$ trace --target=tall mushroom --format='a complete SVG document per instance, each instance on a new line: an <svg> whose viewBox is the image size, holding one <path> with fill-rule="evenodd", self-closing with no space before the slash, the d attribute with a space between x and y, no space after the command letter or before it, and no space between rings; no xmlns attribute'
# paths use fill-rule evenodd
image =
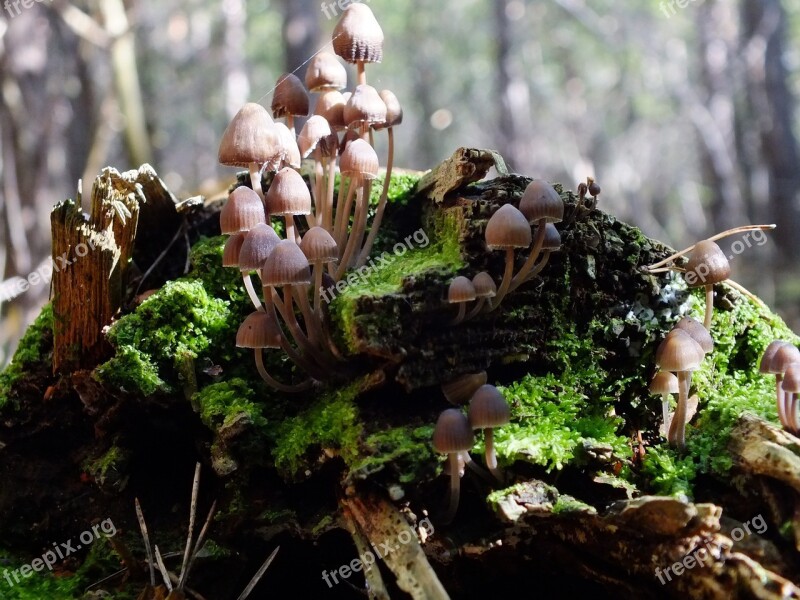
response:
<svg viewBox="0 0 800 600"><path fill-rule="evenodd" d="M713 285L729 279L731 272L729 261L722 250L714 241L704 240L697 243L690 255L684 271L684 277L687 284L690 288L704 286L706 291L706 303L704 325L707 330L711 329L713 309Z"/></svg>
<svg viewBox="0 0 800 600"><path fill-rule="evenodd" d="M378 63L382 62L384 36L383 32L370 8L364 3L353 3L346 8L334 29L332 37L334 52L349 63L356 64L358 76L357 84L366 84L365 63Z"/></svg>
<svg viewBox="0 0 800 600"><path fill-rule="evenodd" d="M240 250L238 263L246 290L256 310L263 310L261 301L253 286L250 275L251 271L259 271L267 258L281 240L272 227L266 224L259 224L250 230L246 235Z"/></svg>
<svg viewBox="0 0 800 600"><path fill-rule="evenodd" d="M669 395L679 393L679 385L678 378L672 373L665 371L658 371L651 382L649 389L651 394L658 395L662 397L662 413L664 428L664 436L667 437L670 427L670 402Z"/></svg>
<svg viewBox="0 0 800 600"><path fill-rule="evenodd" d="M291 167L284 167L275 176L266 196L266 200L269 213L284 217L286 226L286 239L296 242L297 236L294 217L298 215L308 215L311 211L311 198L309 190L301 175Z"/></svg>
<svg viewBox="0 0 800 600"><path fill-rule="evenodd" d="M491 305L493 310L499 306L507 292L512 280L514 265L514 249L519 248L528 248L531 244L532 237L530 225L523 214L517 208L510 204L505 204L496 212L492 215L487 224L485 235L487 247L491 250L505 250L505 269L501 284Z"/></svg>
<svg viewBox="0 0 800 600"><path fill-rule="evenodd" d="M449 325L456 325L462 322L466 313L466 304L476 299L476 290L469 278L462 276L458 276L451 281L448 290L448 303L458 305L458 311L455 317L450 321Z"/></svg>
<svg viewBox="0 0 800 600"><path fill-rule="evenodd" d="M681 318L675 327L686 331L701 347L704 353L708 354L713 351L714 343L710 333L702 323L691 317L686 316Z"/></svg>
<svg viewBox="0 0 800 600"><path fill-rule="evenodd" d="M324 264L335 261L338 257L338 249L335 241L328 231L321 227L315 226L308 230L301 240L300 247L312 267L314 306L315 313L319 314L321 306L322 288L322 281L324 270Z"/></svg>
<svg viewBox="0 0 800 600"><path fill-rule="evenodd" d="M776 402L779 419L783 427L787 429L791 429L791 424L787 415L788 411L786 399L782 386L783 377L785 372L792 363L800 362L800 352L792 343L777 340L770 343L765 350L760 363L759 370L761 374L773 374L776 378Z"/></svg>
<svg viewBox="0 0 800 600"><path fill-rule="evenodd" d="M470 402L469 409L469 421L473 429L484 429L485 456L487 468L498 481L503 482L503 475L497 467L496 453L494 447L493 434L494 428L506 425L510 422L510 408L503 394L493 385L485 384L476 390Z"/></svg>
<svg viewBox="0 0 800 600"><path fill-rule="evenodd" d="M433 435L433 446L436 452L448 454L451 481L449 502L447 510L441 518L441 522L446 524L452 522L457 510L460 496L460 478L459 455L468 453L474 444L474 436L472 428L466 416L459 409L451 408L442 412L437 420Z"/></svg>

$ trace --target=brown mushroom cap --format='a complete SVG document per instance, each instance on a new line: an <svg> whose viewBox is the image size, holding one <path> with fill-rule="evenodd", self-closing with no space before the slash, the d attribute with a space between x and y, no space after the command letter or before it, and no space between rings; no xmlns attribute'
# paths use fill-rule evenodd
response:
<svg viewBox="0 0 800 600"><path fill-rule="evenodd" d="M697 287L715 284L726 280L730 277L731 271L729 262L721 248L714 242L709 240L704 240L697 243L690 254L685 268L684 279L689 287Z"/></svg>
<svg viewBox="0 0 800 600"><path fill-rule="evenodd" d="M338 259L338 250L337 245L334 239L327 230L322 227L314 226L307 231L301 240L300 247L308 260L309 263L314 264L327 263Z"/></svg>
<svg viewBox="0 0 800 600"><path fill-rule="evenodd" d="M260 269L265 261L281 239L270 225L264 224L259 224L250 230L245 236L239 255L239 267L242 272L254 271Z"/></svg>
<svg viewBox="0 0 800 600"><path fill-rule="evenodd" d="M394 93L388 89L380 90L379 96L386 106L386 117L384 123L375 124L374 127L376 130L388 128L400 125L403 119L403 112L402 107L398 99Z"/></svg>
<svg viewBox="0 0 800 600"><path fill-rule="evenodd" d="M305 84L309 91L315 93L341 90L347 86L347 75L345 67L341 64L335 55L324 51L315 55L310 62L305 74Z"/></svg>
<svg viewBox="0 0 800 600"><path fill-rule="evenodd" d="M229 236L224 245L222 264L223 267L239 267L239 253L245 238L246 232L238 232Z"/></svg>
<svg viewBox="0 0 800 600"><path fill-rule="evenodd" d="M265 108L257 103L247 103L235 115L224 132L219 146L218 157L219 163L227 166L246 167L253 163L263 164L271 161L278 150L278 138L274 128L274 122Z"/></svg>
<svg viewBox="0 0 800 600"><path fill-rule="evenodd" d="M376 89L369 85L363 84L357 86L345 105L343 113L344 121L348 127L355 127L363 124L370 125L383 124L386 120L387 108Z"/></svg>
<svg viewBox="0 0 800 600"><path fill-rule="evenodd" d="M382 61L384 34L382 30L370 8L362 3L352 3L343 13L333 32L332 40L335 53L349 63L363 62L372 63L378 63Z"/></svg>
<svg viewBox="0 0 800 600"><path fill-rule="evenodd" d="M283 167L275 176L269 188L265 198L270 214L279 215L306 215L311 213L312 204L310 192L300 173L289 167Z"/></svg>
<svg viewBox="0 0 800 600"><path fill-rule="evenodd" d="M548 250L552 252L561 250L561 237L559 232L553 223L549 222L545 224L545 235L542 247L543 250Z"/></svg>
<svg viewBox="0 0 800 600"><path fill-rule="evenodd" d="M236 342L236 347L257 349L260 348L281 348L281 332L278 324L271 314L263 311L257 311L248 315L237 331Z"/></svg>
<svg viewBox="0 0 800 600"><path fill-rule="evenodd" d="M519 208L527 220L532 223L543 219L547 222L552 223L562 221L564 213L564 203L561 198L552 186L545 181L539 180L533 180L526 188L521 198Z"/></svg>
<svg viewBox="0 0 800 600"><path fill-rule="evenodd" d="M490 250L513 248L526 248L530 246L532 238L530 225L522 213L511 204L506 204L491 216L487 224L485 235L487 245Z"/></svg>
<svg viewBox="0 0 800 600"><path fill-rule="evenodd" d="M667 335L659 346L656 353L655 361L660 370L675 372L696 370L704 358L704 352L698 343L685 331L681 329L672 329Z"/></svg>
<svg viewBox="0 0 800 600"><path fill-rule="evenodd" d="M784 374L782 385L783 392L794 393L800 393L800 362L796 362L789 365Z"/></svg>
<svg viewBox="0 0 800 600"><path fill-rule="evenodd" d="M761 369L767 368L765 372L771 374L783 374L791 363L800 362L800 351L792 343L784 342L779 345L772 355L770 360L765 364L763 357L762 360Z"/></svg>
<svg viewBox="0 0 800 600"><path fill-rule="evenodd" d="M298 137L298 146L302 158L307 158L317 147L320 142L331 135L332 131L329 124L325 118L320 115L313 115L305 123Z"/></svg>
<svg viewBox="0 0 800 600"><path fill-rule="evenodd" d="M344 110L346 101L342 93L335 91L330 91L323 94L318 98L314 113L321 116L327 120L331 129L335 131L343 129L346 125L344 118Z"/></svg>
<svg viewBox="0 0 800 600"><path fill-rule="evenodd" d="M497 288L495 283L491 276L486 272L479 272L473 277L472 281L475 291L476 298L491 298L495 296L497 291Z"/></svg>
<svg viewBox="0 0 800 600"><path fill-rule="evenodd" d="M240 186L231 192L220 213L220 226L222 234L232 234L248 230L257 225L266 221L263 204L257 193L247 186Z"/></svg>
<svg viewBox="0 0 800 600"><path fill-rule="evenodd" d="M774 374L777 372L772 369L774 358L778 351L781 347L788 344L787 342L779 340L775 340L768 345L763 354L760 362L759 371L763 374Z"/></svg>
<svg viewBox="0 0 800 600"><path fill-rule="evenodd" d="M347 144L345 149L340 158L340 170L343 175L356 178L370 180L377 177L379 166L379 160L375 151L369 143L359 138Z"/></svg>
<svg viewBox="0 0 800 600"><path fill-rule="evenodd" d="M684 330L699 344L705 353L713 351L714 343L710 333L702 323L691 317L685 316L677 323L676 328Z"/></svg>
<svg viewBox="0 0 800 600"><path fill-rule="evenodd" d="M470 450L474 444L474 434L467 418L459 409L451 408L444 411L438 416L433 435L433 446L437 453L453 453Z"/></svg>
<svg viewBox="0 0 800 600"><path fill-rule="evenodd" d="M274 118L284 117L288 115L297 116L307 116L309 113L309 96L303 84L298 77L293 74L289 73L280 76L274 89L271 107Z"/></svg>
<svg viewBox="0 0 800 600"><path fill-rule="evenodd" d="M650 384L649 389L650 393L659 395L670 394L675 394L679 392L679 385L678 378L673 373L666 371L659 371L656 374Z"/></svg>
<svg viewBox="0 0 800 600"><path fill-rule="evenodd" d="M302 285L311 283L311 274L308 260L298 245L293 240L282 240L275 248L264 263L261 271L262 285L273 287L287 285Z"/></svg>
<svg viewBox="0 0 800 600"><path fill-rule="evenodd" d="M442 391L445 397L451 404L458 405L467 403L471 398L477 389L487 383L487 374L484 370L480 372L462 375L441 385Z"/></svg>
<svg viewBox="0 0 800 600"><path fill-rule="evenodd" d="M493 385L485 384L480 387L474 394L470 402L469 411L469 422L473 429L478 429L499 427L508 424L511 416L509 405L502 393Z"/></svg>
<svg viewBox="0 0 800 600"><path fill-rule="evenodd" d="M475 300L476 296L476 290L469 278L462 276L458 276L451 281L448 290L448 303L461 303Z"/></svg>
<svg viewBox="0 0 800 600"><path fill-rule="evenodd" d="M300 153L295 136L284 123L277 123L273 124L278 136L280 150L276 160L273 160L269 168L271 170L277 170L281 161L292 167L297 168L301 167L301 158Z"/></svg>

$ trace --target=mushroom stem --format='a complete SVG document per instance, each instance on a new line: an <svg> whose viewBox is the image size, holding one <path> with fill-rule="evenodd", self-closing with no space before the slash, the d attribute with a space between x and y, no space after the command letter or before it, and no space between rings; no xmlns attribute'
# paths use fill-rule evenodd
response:
<svg viewBox="0 0 800 600"><path fill-rule="evenodd" d="M493 428L486 428L484 431L485 441L485 458L487 467L498 482L504 482L504 475L501 470L497 467L497 462L496 453L494 447L493 432Z"/></svg>
<svg viewBox="0 0 800 600"><path fill-rule="evenodd" d="M365 62L363 61L357 61L357 73L358 85L366 85L367 81L366 75Z"/></svg>
<svg viewBox="0 0 800 600"><path fill-rule="evenodd" d="M286 227L286 239L295 241L297 243L299 242L296 231L294 216L291 214L285 214L284 216Z"/></svg>
<svg viewBox="0 0 800 600"><path fill-rule="evenodd" d="M281 348L287 355L297 366L305 371L315 379L320 380L324 379L322 370L299 354L290 343L282 327L279 327L281 335ZM264 288L264 292L266 309L278 323L280 323L275 308L275 299L269 290L273 288ZM296 339L295 343L300 346Z"/></svg>
<svg viewBox="0 0 800 600"><path fill-rule="evenodd" d="M536 264L527 277L527 281L530 281L542 271L549 261L550 255L553 253L549 250L545 250L542 254L542 259Z"/></svg>
<svg viewBox="0 0 800 600"><path fill-rule="evenodd" d="M326 167L326 158L322 156L320 147L315 150L315 185L314 210L315 224L323 227L324 215L327 205L327 199L325 195L327 186L326 181L327 168Z"/></svg>
<svg viewBox="0 0 800 600"><path fill-rule="evenodd" d="M254 348L256 366L259 374L264 381L271 387L279 391L291 393L305 390L310 388L312 384L312 380L308 379L299 384L291 385L284 384L276 380L267 372L263 360L263 348Z"/></svg>
<svg viewBox="0 0 800 600"><path fill-rule="evenodd" d="M361 247L364 233L372 184L372 179L365 179L359 189L354 219L353 225L348 236L345 251L341 258L336 274L335 279L340 280L342 276L347 269L356 249Z"/></svg>
<svg viewBox="0 0 800 600"><path fill-rule="evenodd" d="M486 297L481 297L477 299L475 306L472 309L464 318L464 320L470 320L477 316L483 310L486 305Z"/></svg>
<svg viewBox="0 0 800 600"><path fill-rule="evenodd" d="M464 320L466 313L466 302L459 302L459 306L458 311L456 315L449 323L449 325L454 326L460 324Z"/></svg>
<svg viewBox="0 0 800 600"><path fill-rule="evenodd" d="M263 311L264 309L261 300L255 290L252 282L250 274L243 271L242 276L245 288L251 301L253 304L256 310Z"/></svg>
<svg viewBox="0 0 800 600"><path fill-rule="evenodd" d="M668 433L670 428L670 401L669 394L665 393L666 394L662 394L662 414L664 426L665 437Z"/></svg>
<svg viewBox="0 0 800 600"><path fill-rule="evenodd" d="M490 474L472 459L467 451L463 451L459 453L459 461L463 464L483 480L487 485L492 486L496 483Z"/></svg>
<svg viewBox="0 0 800 600"><path fill-rule="evenodd" d="M782 389L782 381L783 377L782 374L776 374L776 398L778 415L782 426L788 429L789 425L786 414L786 409L784 399L784 393Z"/></svg>
<svg viewBox="0 0 800 600"><path fill-rule="evenodd" d="M322 340L324 336L322 330L319 317L312 309L308 299L307 289L305 285L303 286L294 286L293 293L297 297L299 306L308 331L311 343L320 348L325 352L326 350ZM327 356L326 359L331 359L331 356Z"/></svg>
<svg viewBox="0 0 800 600"><path fill-rule="evenodd" d="M387 128L388 138L388 151L386 171L382 192L374 218L366 241L356 262L356 268L365 264L370 254L375 239L379 230L385 210L388 198L388 192L392 174L394 157L394 136L393 127Z"/></svg>
<svg viewBox="0 0 800 600"><path fill-rule="evenodd" d="M313 361L319 365L322 370L326 370L330 366L327 360L314 346L305 335L300 328L294 314L291 286L284 286L284 301L280 302L275 289L271 287L272 291L274 304L290 331L301 352L306 353L311 357Z"/></svg>
<svg viewBox="0 0 800 600"><path fill-rule="evenodd" d="M763 301L759 297L755 295L740 284L731 279L727 279L724 283L731 287L738 292L748 298L756 304L763 308L767 308Z"/></svg>
<svg viewBox="0 0 800 600"><path fill-rule="evenodd" d="M295 122L294 115L290 114L286 114L286 124L287 128L291 131L292 136L295 136Z"/></svg>
<svg viewBox="0 0 800 600"><path fill-rule="evenodd" d="M800 429L800 424L798 421L797 407L798 397L797 393L788 393L787 391L785 403L788 410L788 420L790 424L792 433L796 435Z"/></svg>
<svg viewBox="0 0 800 600"><path fill-rule="evenodd" d="M514 248L507 248L506 252L505 269L503 279L495 297L492 299L489 311L490 312L494 310L499 306L507 292L512 279L514 263Z"/></svg>
<svg viewBox="0 0 800 600"><path fill-rule="evenodd" d="M334 158L329 159L328 168L326 204L322 227L333 234L333 202L335 185L336 163Z"/></svg>
<svg viewBox="0 0 800 600"><path fill-rule="evenodd" d="M534 266L535 262L539 255L545 238L546 228L544 219L539 219L532 250L528 258L519 271L513 278L508 289L509 292L513 291L520 285L526 281L528 275Z"/></svg>
<svg viewBox="0 0 800 600"><path fill-rule="evenodd" d="M452 522L457 511L460 495L459 452L452 452L448 455L451 481L448 507L441 519L441 523L448 524Z"/></svg>
<svg viewBox="0 0 800 600"><path fill-rule="evenodd" d="M312 267L314 303L314 313L319 315L321 311L322 291L322 283L324 267L324 263L315 263Z"/></svg>
<svg viewBox="0 0 800 600"><path fill-rule="evenodd" d="M258 163L249 163L249 172L252 188L259 196L265 205L265 198L261 183L261 165Z"/></svg>
<svg viewBox="0 0 800 600"><path fill-rule="evenodd" d="M770 230L775 228L776 224L770 224L766 225L750 225L742 226L730 229L717 234L707 239L706 241L715 241L736 234L750 231L763 230ZM651 271L656 268L660 267L694 250L695 244L684 249L669 256L664 259L646 267L646 270Z"/></svg>
<svg viewBox="0 0 800 600"><path fill-rule="evenodd" d="M689 389L691 376L691 371L680 371L676 373L679 381L679 394L676 409L670 424L668 439L670 443L680 448L685 447L685 431Z"/></svg>
<svg viewBox="0 0 800 600"><path fill-rule="evenodd" d="M706 296L706 301L704 321L704 325L706 329L710 332L711 328L713 312L713 299L714 293L713 288L713 284L708 284L705 286Z"/></svg>
<svg viewBox="0 0 800 600"><path fill-rule="evenodd" d="M353 202L356 191L356 186L353 178L349 178L347 195L344 201L343 188L343 184L340 179L339 196L337 200L335 224L334 227L334 238L337 244L340 260L345 249L346 236ZM329 273L335 273L333 265L329 265Z"/></svg>

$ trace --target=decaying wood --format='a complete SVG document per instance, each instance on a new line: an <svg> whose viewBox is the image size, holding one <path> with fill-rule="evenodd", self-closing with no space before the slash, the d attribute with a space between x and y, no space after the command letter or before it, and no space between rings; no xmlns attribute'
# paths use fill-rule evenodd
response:
<svg viewBox="0 0 800 600"><path fill-rule="evenodd" d="M492 167L496 169L499 175L507 175L508 171L504 160L496 151L471 148L459 148L452 156L423 176L420 180L417 187L418 192L436 201L441 202L447 194L451 193L467 185L478 181L484 178Z"/></svg>

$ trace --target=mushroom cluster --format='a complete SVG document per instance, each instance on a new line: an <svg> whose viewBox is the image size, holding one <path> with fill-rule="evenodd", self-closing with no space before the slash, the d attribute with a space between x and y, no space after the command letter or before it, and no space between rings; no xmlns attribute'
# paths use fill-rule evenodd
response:
<svg viewBox="0 0 800 600"><path fill-rule="evenodd" d="M460 494L460 482L464 464L483 478L493 483L484 470L473 462L469 454L475 442L473 430L483 430L486 466L496 481L502 483L504 479L502 472L498 469L493 434L495 428L504 426L510 422L511 415L508 403L502 394L495 386L478 382L487 380L484 372L477 374L469 375L459 378L447 386L443 386L443 390L447 389L452 395L447 395L448 400L460 403L468 390L472 390L467 415L458 408L448 408L440 414L433 432L433 447L437 452L448 455L448 467L450 479L450 493L448 507L441 519L443 523L450 523L455 516L458 506Z"/></svg>
<svg viewBox="0 0 800 600"><path fill-rule="evenodd" d="M325 291L342 279L348 269L366 264L386 207L394 152L394 127L402 122L402 108L391 90L378 91L367 83L366 65L382 61L383 33L369 6L354 2L344 11L333 33L333 49L342 60L357 66L358 84L352 92L342 93L348 82L345 67L333 53L320 52L308 63L304 83L292 73L279 77L271 103L272 116L261 104L248 103L234 116L222 137L218 157L221 165L248 168L251 187L241 186L232 191L220 215L221 232L229 236L224 249L223 266L239 269L255 311L244 320L237 334L236 346L253 349L259 374L271 387L285 392L300 391L336 372L336 364L342 359L329 333L326 308L321 300L329 298ZM265 370L263 349L279 349L309 376L303 381L289 385L276 380ZM386 129L388 137L388 154L383 188L372 224L367 228L370 195L381 164L372 143L375 131ZM309 117L312 95L317 95L313 116L307 119L299 134L295 133L295 119ZM303 159L314 162L308 185L299 170ZM275 232L273 218L284 223L285 240ZM264 172L275 173L265 194L263 186ZM255 272L260 279L261 296L250 276ZM337 195L334 188L337 169L341 176Z"/></svg>
<svg viewBox="0 0 800 600"><path fill-rule="evenodd" d="M447 297L449 303L458 305L458 310L450 324L455 325L472 318L483 312L491 312L499 306L506 295L537 276L547 264L551 253L561 250L561 237L554 224L561 222L564 216L564 202L551 184L540 180L532 180L523 192L518 208L511 204L502 205L489 219L485 231L485 240L487 248L492 251L499 250L505 253L504 273L498 287L487 272L479 272L470 280L463 276L456 277L450 284ZM516 250L528 251L527 258L515 273ZM467 304L471 302L476 302L467 314Z"/></svg>
<svg viewBox="0 0 800 600"><path fill-rule="evenodd" d="M798 400L797 396L800 391L800 351L792 343L776 340L769 344L765 350L760 363L759 370L762 374L775 375L776 381L776 400L779 419L784 429L796 435L800 434L800 422L798 418Z"/></svg>

